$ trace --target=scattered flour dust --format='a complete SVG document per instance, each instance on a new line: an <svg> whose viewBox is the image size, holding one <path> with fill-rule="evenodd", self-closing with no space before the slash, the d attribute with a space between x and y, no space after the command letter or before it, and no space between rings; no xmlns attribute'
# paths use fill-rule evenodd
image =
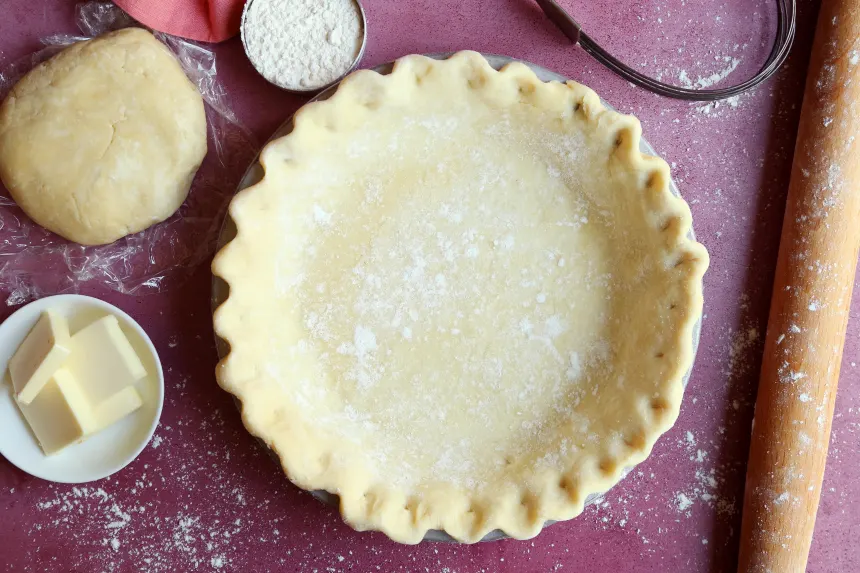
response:
<svg viewBox="0 0 860 573"><path fill-rule="evenodd" d="M693 108L696 112L707 116L718 115L726 109L735 109L739 107L741 95L736 95L723 100L710 102L701 105L697 105Z"/></svg>
<svg viewBox="0 0 860 573"><path fill-rule="evenodd" d="M737 513L733 502L722 500L716 493L723 481L716 470L696 466L693 483L681 490L672 491L666 494L660 492L659 479L655 474L634 469L622 483L600 497L587 507L581 519L592 519L595 525L604 530L624 529L636 533L642 545L640 551L642 555L657 555L662 539L689 535L689 529L678 519L672 519L672 514L690 517L697 504L704 504L719 516L731 517ZM668 501L668 509L664 503Z"/></svg>
<svg viewBox="0 0 860 573"><path fill-rule="evenodd" d="M729 359L728 368L729 374L739 374L742 370L746 370L748 366L750 350L758 344L760 335L758 328L751 326L750 326L731 333L731 342L729 350Z"/></svg>
<svg viewBox="0 0 860 573"><path fill-rule="evenodd" d="M706 89L711 87L728 77L740 64L741 60L735 57L729 56L720 57L716 55L715 60L724 64L723 68L706 77L699 76L695 81L690 79L686 70L681 70L678 75L678 79L683 87L687 88Z"/></svg>
<svg viewBox="0 0 860 573"><path fill-rule="evenodd" d="M682 490L671 492L669 499L670 506L677 512L687 516L692 516L692 510L697 502L703 502L708 506L715 509L718 515L731 515L735 513L734 501L720 499L717 493L720 485L724 481L717 468L705 466L711 457L691 431L686 431L683 439L678 439L678 445L686 454L690 461L694 462L693 483Z"/></svg>
<svg viewBox="0 0 860 573"><path fill-rule="evenodd" d="M179 564L181 569L200 570L225 567L230 563L227 555L233 551L230 538L242 530L241 520L237 519L228 523L217 519L205 521L201 518L184 514L180 511L169 517L154 516L151 502L133 506L121 506L107 489L112 485L108 482L101 487L73 487L51 499L36 503L37 517L30 534L37 551L41 538L59 535L81 545L100 544L107 551L90 555L106 571L124 570L127 560L136 565L137 570L151 572L174 571ZM154 486L145 475L135 483L135 488L146 488Z"/></svg>
<svg viewBox="0 0 860 573"><path fill-rule="evenodd" d="M718 48L719 55L715 55L712 60L697 61L689 63L686 68L658 68L650 73L658 80L676 84L688 89L702 90L731 85L732 82L724 81L731 76L743 61L741 53L747 46L735 45L722 46ZM710 118L723 116L725 112L733 111L739 108L742 101L749 98L754 91L736 95L725 99L709 102L699 102L691 103L689 107L690 111L689 118L703 117ZM683 53L683 48L679 48L679 53Z"/></svg>
<svg viewBox="0 0 860 573"><path fill-rule="evenodd" d="M690 508L693 504L693 501L682 492L678 492L676 495L676 504L677 510L683 512Z"/></svg>
<svg viewBox="0 0 860 573"><path fill-rule="evenodd" d="M723 371L730 385L734 385L744 380L746 376L753 374L752 368L757 362L751 358L759 355L759 351L763 343L760 324L748 318L750 300L748 295L744 294L740 297L738 306L742 317L739 328L729 328L724 335L720 336L721 340L727 341L727 359L724 363Z"/></svg>
<svg viewBox="0 0 860 573"><path fill-rule="evenodd" d="M335 551L309 536L331 539L345 527L333 513L314 507L312 530L307 516L294 514L290 505L282 505L280 495L291 488L280 470L259 448L251 447L243 427L227 423L220 410L212 411L211 405L187 399L184 377L165 398L169 404L184 398L188 405L181 419L160 425L158 434L163 440L162 447L144 453L158 463L147 463L142 459L119 474L90 485L73 486L32 482L8 490L25 519L18 525L27 543L22 560L0 567L5 572L80 571L90 573L176 573L254 571L271 570L340 573L355 570L353 551L341 546ZM247 467L268 468L269 484L247 474ZM261 554L269 559L267 567L259 568ZM59 555L57 547L70 548Z"/></svg>
<svg viewBox="0 0 860 573"><path fill-rule="evenodd" d="M737 511L736 500L719 496L720 487L733 472L732 468L715 464L709 449L718 446L721 438L709 435L697 437L692 430L687 430L677 441L677 446L693 464L691 484L670 492L667 502L674 511L688 517L692 516L698 504L703 504L720 516L732 517ZM728 410L735 413L741 409L743 398L736 392L748 378L756 374L754 368L757 363L753 358L758 356L762 342L761 327L750 319L742 319L740 327L735 329L730 328L720 337L726 344L724 355L722 373L727 381ZM743 316L749 313L749 298L744 294L739 301L739 308ZM721 425L717 435L722 435L726 428ZM732 399L733 394L742 399Z"/></svg>
<svg viewBox="0 0 860 573"><path fill-rule="evenodd" d="M676 440L677 449L692 462L680 466L689 475L681 481L682 487L663 488L657 475L635 469L617 486L597 499L587 507L584 516L593 516L597 526L607 530L621 528L636 532L642 545L641 552L644 556L659 554L662 537L675 539L691 534L681 519L671 519L672 514L692 518L694 513L705 508L718 518L727 522L736 518L738 511L735 499L719 495L732 471L729 466L714 466L708 448L717 447L716 441L698 436L692 431L686 430ZM700 543L707 545L709 540L702 538Z"/></svg>

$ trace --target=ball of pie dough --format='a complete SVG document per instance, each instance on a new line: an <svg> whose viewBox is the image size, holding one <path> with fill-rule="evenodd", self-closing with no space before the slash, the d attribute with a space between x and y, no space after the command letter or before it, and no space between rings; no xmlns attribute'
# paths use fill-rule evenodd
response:
<svg viewBox="0 0 860 573"><path fill-rule="evenodd" d="M206 153L206 119L201 95L185 75L172 53L147 31L131 27L73 45L29 72L16 84L0 108L0 178L20 207L37 223L71 241L87 245L105 244L142 230L171 216L185 200L194 176Z"/></svg>

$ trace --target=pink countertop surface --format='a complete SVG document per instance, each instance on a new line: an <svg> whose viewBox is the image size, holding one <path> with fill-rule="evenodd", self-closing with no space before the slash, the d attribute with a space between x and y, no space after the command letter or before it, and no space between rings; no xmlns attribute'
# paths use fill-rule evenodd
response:
<svg viewBox="0 0 860 573"><path fill-rule="evenodd" d="M369 32L364 68L407 54L472 49L530 60L590 86L612 105L641 119L646 137L673 168L674 177L692 209L698 237L711 252L711 267L705 278L705 315L697 361L677 424L657 444L650 458L578 518L551 526L534 539L462 546L440 543L401 546L376 533L357 533L342 523L337 512L292 486L259 445L245 432L231 398L214 381L215 353L209 303L211 275L205 262L184 285L162 294L132 297L93 288L82 290L118 305L141 322L161 354L166 375L166 402L155 438L138 459L114 477L81 486L53 484L28 476L0 457L0 570L12 572L358 571L457 573L516 571L730 572L735 570L749 433L790 166L817 4L801 0L797 41L788 64L774 79L733 101L710 105L669 101L632 87L571 46L529 0L364 0ZM734 82L753 72L767 54L776 20L773 0L666 0L595 2L562 0L595 39L640 69L669 81L708 85L724 77ZM842 370L827 468L808 572L860 571L860 366L860 307L855 296ZM253 71L236 39L216 47L219 75L239 116L262 142L305 101L270 86ZM12 61L38 48L38 38L58 32L77 33L69 0L4 0L0 20L0 59ZM0 319L16 309L2 306Z"/></svg>

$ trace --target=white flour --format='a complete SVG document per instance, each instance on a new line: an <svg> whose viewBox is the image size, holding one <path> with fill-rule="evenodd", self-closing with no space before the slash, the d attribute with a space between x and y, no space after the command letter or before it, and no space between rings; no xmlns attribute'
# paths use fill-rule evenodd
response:
<svg viewBox="0 0 860 573"><path fill-rule="evenodd" d="M362 24L358 5L352 0L254 0L249 6L243 22L242 35L248 56L258 71L273 83L289 89L312 89L324 86L336 80L348 70L358 55L362 41Z"/></svg>

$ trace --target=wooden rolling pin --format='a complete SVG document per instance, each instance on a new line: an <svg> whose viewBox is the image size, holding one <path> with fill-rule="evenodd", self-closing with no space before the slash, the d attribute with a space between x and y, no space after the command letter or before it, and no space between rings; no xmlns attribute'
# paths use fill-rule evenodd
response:
<svg viewBox="0 0 860 573"><path fill-rule="evenodd" d="M739 562L740 573L800 573L805 571L821 490L860 241L860 0L824 0L821 6L806 85L784 221L755 413L746 482Z"/></svg>

